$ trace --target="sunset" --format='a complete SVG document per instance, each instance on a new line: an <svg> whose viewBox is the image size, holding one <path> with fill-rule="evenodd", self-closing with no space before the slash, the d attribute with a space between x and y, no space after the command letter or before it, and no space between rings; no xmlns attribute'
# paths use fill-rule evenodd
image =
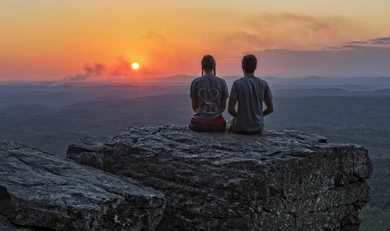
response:
<svg viewBox="0 0 390 231"><path fill-rule="evenodd" d="M327 231L390 231L390 0L73 0L0 0L0 231Z"/></svg>
<svg viewBox="0 0 390 231"><path fill-rule="evenodd" d="M138 62L134 62L131 64L131 68L136 71L137 70L139 70L141 66L140 65Z"/></svg>
<svg viewBox="0 0 390 231"><path fill-rule="evenodd" d="M339 47L355 41L361 41L390 36L390 19L388 13L390 2L385 0L358 0L353 2L330 0L311 1L307 0L283 1L246 0L240 1L195 1L157 0L152 3L145 1L62 1L41 0L37 1L21 0L5 0L0 3L0 27L3 32L0 47L0 79L60 79L78 72L88 63L100 63L106 66L117 66L119 60L139 60L148 70L148 75L199 74L199 60L204 53L211 53L217 57L221 73L229 75L240 74L239 57L245 52L262 52L266 50L283 49L297 51L320 51L329 47ZM290 67L277 66L273 63L267 63L263 70L265 75L287 75ZM390 69L380 66L383 72L390 75ZM348 69L339 68L341 72L354 72ZM320 69L318 75L326 75ZM295 73L302 76L307 73ZM355 65L359 67L358 61Z"/></svg>

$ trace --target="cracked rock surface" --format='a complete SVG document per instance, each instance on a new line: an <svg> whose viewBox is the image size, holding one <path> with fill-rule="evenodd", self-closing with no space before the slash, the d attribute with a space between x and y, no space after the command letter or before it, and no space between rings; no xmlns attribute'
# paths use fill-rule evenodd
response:
<svg viewBox="0 0 390 231"><path fill-rule="evenodd" d="M0 142L0 230L13 231L119 231L153 231L161 220L165 203L163 195L153 189L142 186L126 177L115 176L96 169L74 163L69 161L59 160L50 155L34 149L10 142Z"/></svg>
<svg viewBox="0 0 390 231"><path fill-rule="evenodd" d="M86 139L79 144L72 145L68 148L67 157L79 163L91 166L117 174L131 177L164 193L167 198L167 207L163 219L158 228L159 231L187 230L191 231L216 230L239 231L271 231L275 230L312 231L357 231L359 227L359 211L367 202L369 189L366 181L371 175L371 163L366 149L360 146L349 144L329 144L325 137L293 131L267 131L263 137L228 134L215 134L195 133L183 127L169 126L140 128L133 127L115 137L102 140Z"/></svg>

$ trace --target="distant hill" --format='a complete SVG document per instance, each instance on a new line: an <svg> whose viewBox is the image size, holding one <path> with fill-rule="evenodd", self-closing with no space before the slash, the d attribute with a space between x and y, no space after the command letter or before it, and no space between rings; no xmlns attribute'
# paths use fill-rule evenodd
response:
<svg viewBox="0 0 390 231"><path fill-rule="evenodd" d="M297 97L318 96L347 96L352 94L351 92L344 89L334 88L314 88L312 89L278 89L274 90L273 94L276 96L283 97L287 96L290 97Z"/></svg>
<svg viewBox="0 0 390 231"><path fill-rule="evenodd" d="M390 95L390 88L388 89L383 89L377 90L373 92L375 95Z"/></svg>

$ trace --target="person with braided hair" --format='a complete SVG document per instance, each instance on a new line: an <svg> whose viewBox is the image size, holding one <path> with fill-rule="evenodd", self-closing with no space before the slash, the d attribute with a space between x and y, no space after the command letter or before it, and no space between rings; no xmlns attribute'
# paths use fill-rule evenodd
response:
<svg viewBox="0 0 390 231"><path fill-rule="evenodd" d="M192 81L190 93L192 101L192 108L195 113L192 118L189 127L193 130L200 132L225 132L226 122L223 116L226 106L229 94L227 85L225 80L216 76L216 62L213 56L209 55L205 55L201 62L202 72L202 76Z"/></svg>

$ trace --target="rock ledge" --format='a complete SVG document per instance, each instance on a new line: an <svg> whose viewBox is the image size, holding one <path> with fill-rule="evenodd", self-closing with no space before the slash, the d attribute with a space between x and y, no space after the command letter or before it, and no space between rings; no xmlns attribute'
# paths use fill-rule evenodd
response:
<svg viewBox="0 0 390 231"><path fill-rule="evenodd" d="M164 195L150 188L145 187L126 177L115 176L93 168L82 166L72 162L57 159L53 156L32 148L9 142L0 142L0 230L19 231L50 231L150 231L154 230L161 220L165 204Z"/></svg>
<svg viewBox="0 0 390 231"><path fill-rule="evenodd" d="M102 140L87 139L79 144L71 145L68 150L67 157L79 163L91 166L117 174L131 177L164 193L168 200L163 220L158 228L159 231L190 230L198 231L205 230L249 231L256 230L337 231L357 231L359 227L359 211L368 201L368 186L366 181L371 175L371 163L366 149L360 146L349 144L329 144L324 137L293 131L268 131L264 137L244 136L229 134L199 134L182 127L163 126L143 128L133 127L115 137Z"/></svg>

